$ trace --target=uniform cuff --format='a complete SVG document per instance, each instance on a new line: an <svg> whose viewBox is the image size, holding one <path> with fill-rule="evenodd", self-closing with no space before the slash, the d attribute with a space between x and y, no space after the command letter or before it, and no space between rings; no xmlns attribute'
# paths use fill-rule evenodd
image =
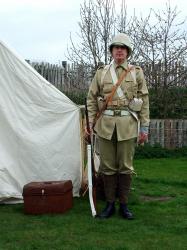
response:
<svg viewBox="0 0 187 250"><path fill-rule="evenodd" d="M143 133L148 134L149 127L147 126L141 126L140 128L140 132Z"/></svg>

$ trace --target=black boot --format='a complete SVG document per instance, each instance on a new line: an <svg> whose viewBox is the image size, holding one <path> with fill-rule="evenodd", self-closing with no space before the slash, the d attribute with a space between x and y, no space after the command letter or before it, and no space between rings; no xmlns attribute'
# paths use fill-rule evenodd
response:
<svg viewBox="0 0 187 250"><path fill-rule="evenodd" d="M134 219L133 215L129 210L127 207L127 205L123 203L120 203L120 207L119 211L121 216L126 219L130 220Z"/></svg>
<svg viewBox="0 0 187 250"><path fill-rule="evenodd" d="M116 174L112 175L105 175L105 174L103 175L104 187L105 195L107 203L105 209L97 216L100 218L108 218L112 216L115 212L115 202L116 196L115 198L116 193L117 181L117 176Z"/></svg>
<svg viewBox="0 0 187 250"><path fill-rule="evenodd" d="M115 212L115 202L107 202L105 209L97 216L102 219L103 219L111 217Z"/></svg>

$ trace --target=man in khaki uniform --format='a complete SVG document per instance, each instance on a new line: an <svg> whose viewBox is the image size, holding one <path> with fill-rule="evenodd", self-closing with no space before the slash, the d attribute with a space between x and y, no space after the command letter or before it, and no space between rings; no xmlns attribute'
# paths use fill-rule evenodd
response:
<svg viewBox="0 0 187 250"><path fill-rule="evenodd" d="M122 33L115 36L110 46L110 50L113 60L110 65L100 67L97 71L91 84L88 95L87 101L89 116L90 128L92 128L97 114L107 97L111 93L113 85L117 82L119 78L124 71L129 71L117 89L112 100L108 103L107 107L96 122L94 129L98 135L99 141L100 161L101 159L100 171L103 173L105 194L107 203L105 208L99 215L100 218L108 218L114 214L115 210L116 190L118 190L118 193L120 205L120 213L124 219L133 219L133 216L127 207L128 198L133 172L134 174L133 159L135 146L138 138L139 143L143 143L147 138L149 122L149 105L148 92L142 69L138 66L132 66L127 63L127 58L132 54L132 47L128 36Z"/></svg>

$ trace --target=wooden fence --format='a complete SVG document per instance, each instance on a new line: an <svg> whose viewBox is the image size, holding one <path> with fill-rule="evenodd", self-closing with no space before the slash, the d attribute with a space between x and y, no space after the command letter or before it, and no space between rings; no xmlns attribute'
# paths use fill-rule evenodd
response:
<svg viewBox="0 0 187 250"><path fill-rule="evenodd" d="M187 66L182 64L181 62L171 62L167 65L167 69L165 69L165 65L163 63L159 62L156 64L140 64L140 65L143 69L147 83L148 83L148 87L156 87L165 86L165 85L173 87L173 86L182 87L187 86Z"/></svg>
<svg viewBox="0 0 187 250"><path fill-rule="evenodd" d="M155 145L157 143L166 148L179 148L185 146L187 146L187 120L167 119L153 119L150 121L149 134L149 142L151 145Z"/></svg>
<svg viewBox="0 0 187 250"><path fill-rule="evenodd" d="M91 65L79 64L71 63L73 64L68 64L67 61L62 61L60 65L54 64L33 62L26 60L33 68L37 71L46 79L54 85L60 90L81 89L87 89L92 78L93 78L94 70ZM142 65L147 82L149 87L156 86L161 86L165 83L163 83L165 75L164 70L164 64L159 63L155 65L148 64ZM175 63L168 66L169 75L166 80L169 81L169 85L172 86L184 87L187 86L187 66Z"/></svg>
<svg viewBox="0 0 187 250"><path fill-rule="evenodd" d="M26 60L33 68L47 80L60 90L65 91L75 89L88 89L89 84L93 76L93 73L92 75L93 70L90 65L84 66L86 65L72 64L67 64L67 62L62 60L61 65L57 64L52 64L41 62L42 63L34 62L29 61L31 60Z"/></svg>

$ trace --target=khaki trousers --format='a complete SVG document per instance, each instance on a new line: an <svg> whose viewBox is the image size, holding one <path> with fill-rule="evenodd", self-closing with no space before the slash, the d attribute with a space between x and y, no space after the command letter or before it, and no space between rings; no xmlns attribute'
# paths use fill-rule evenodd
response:
<svg viewBox="0 0 187 250"><path fill-rule="evenodd" d="M117 134L116 129L115 129L111 140L108 140L101 137L99 137L99 143L100 163L100 172L106 175L123 174L131 174L135 173L134 171L133 164L133 160L135 149L136 142L136 138L133 138L129 140L119 141L117 141Z"/></svg>

